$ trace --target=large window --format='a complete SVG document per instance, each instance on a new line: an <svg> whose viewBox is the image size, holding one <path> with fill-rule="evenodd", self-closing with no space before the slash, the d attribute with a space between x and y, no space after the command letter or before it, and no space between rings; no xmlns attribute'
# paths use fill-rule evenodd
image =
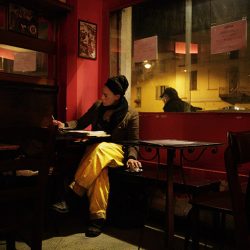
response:
<svg viewBox="0 0 250 250"><path fill-rule="evenodd" d="M248 0L185 0L167 1L155 0L145 2L111 13L110 18L110 75L125 74L131 82L131 90L128 97L132 106L143 112L152 111L162 111L163 102L157 97L160 93L159 88L163 86L175 88L182 99L203 110L221 110L225 111L232 110L250 110L250 52L247 38L249 30L248 25L248 14L250 17L250 10ZM140 96L140 105L138 105L138 89L141 89Z"/></svg>

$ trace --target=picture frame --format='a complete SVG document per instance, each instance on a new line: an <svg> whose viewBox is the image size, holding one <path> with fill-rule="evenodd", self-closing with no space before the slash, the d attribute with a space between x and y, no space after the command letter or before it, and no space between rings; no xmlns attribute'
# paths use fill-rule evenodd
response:
<svg viewBox="0 0 250 250"><path fill-rule="evenodd" d="M8 13L8 28L9 30L29 36L36 38L38 37L38 17L34 11L23 7L16 4L11 3L9 4Z"/></svg>
<svg viewBox="0 0 250 250"><path fill-rule="evenodd" d="M82 20L79 20L78 27L78 56L83 58L95 60L96 59L97 49L97 24Z"/></svg>

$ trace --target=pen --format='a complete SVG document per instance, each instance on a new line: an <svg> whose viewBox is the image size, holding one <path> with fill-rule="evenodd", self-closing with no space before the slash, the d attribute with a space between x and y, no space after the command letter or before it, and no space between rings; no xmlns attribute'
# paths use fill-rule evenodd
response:
<svg viewBox="0 0 250 250"><path fill-rule="evenodd" d="M54 116L52 114L52 119L55 120Z"/></svg>

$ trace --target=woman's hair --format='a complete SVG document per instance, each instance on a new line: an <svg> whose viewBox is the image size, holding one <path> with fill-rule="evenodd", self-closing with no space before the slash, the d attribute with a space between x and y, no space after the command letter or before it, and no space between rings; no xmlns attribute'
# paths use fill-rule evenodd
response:
<svg viewBox="0 0 250 250"><path fill-rule="evenodd" d="M161 98L165 96L167 96L171 99L178 99L179 97L177 91L173 88L169 87L167 88L166 88L161 96Z"/></svg>
<svg viewBox="0 0 250 250"><path fill-rule="evenodd" d="M125 76L123 75L118 75L120 76L110 77L105 84L105 86L109 88L114 94L118 94L123 96L125 93L129 85L129 84Z"/></svg>

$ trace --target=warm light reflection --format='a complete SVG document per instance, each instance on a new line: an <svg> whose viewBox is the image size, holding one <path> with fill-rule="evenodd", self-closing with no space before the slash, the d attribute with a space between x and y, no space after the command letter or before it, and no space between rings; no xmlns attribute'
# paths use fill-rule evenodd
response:
<svg viewBox="0 0 250 250"><path fill-rule="evenodd" d="M150 69L152 66L153 65L149 62L148 61L144 61L144 63L143 64L146 69Z"/></svg>
<svg viewBox="0 0 250 250"><path fill-rule="evenodd" d="M175 53L184 54L186 54L186 43L184 42L175 42ZM198 44L191 43L190 46L190 53L193 54L198 54Z"/></svg>
<svg viewBox="0 0 250 250"><path fill-rule="evenodd" d="M14 55L13 51L1 48L0 49L0 57L3 58L11 60L14 60Z"/></svg>

